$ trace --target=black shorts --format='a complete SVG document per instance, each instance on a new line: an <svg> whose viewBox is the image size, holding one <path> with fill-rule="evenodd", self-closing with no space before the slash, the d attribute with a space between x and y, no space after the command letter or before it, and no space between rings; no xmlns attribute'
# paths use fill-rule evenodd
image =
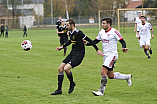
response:
<svg viewBox="0 0 157 104"><path fill-rule="evenodd" d="M63 39L60 39L60 44L62 45L68 41L69 40L65 38L61 38Z"/></svg>
<svg viewBox="0 0 157 104"><path fill-rule="evenodd" d="M63 61L63 63L67 63L65 64L69 63L72 67L73 68L79 65L82 61L84 57L84 53L70 53Z"/></svg>

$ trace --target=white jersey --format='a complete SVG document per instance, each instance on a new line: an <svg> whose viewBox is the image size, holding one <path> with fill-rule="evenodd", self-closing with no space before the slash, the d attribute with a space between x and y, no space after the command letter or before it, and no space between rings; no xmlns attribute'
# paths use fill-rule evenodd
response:
<svg viewBox="0 0 157 104"><path fill-rule="evenodd" d="M135 21L135 22L137 25L141 24L141 20L138 16Z"/></svg>
<svg viewBox="0 0 157 104"><path fill-rule="evenodd" d="M145 23L143 26L142 23L138 25L137 30L138 32L139 30L139 34L141 38L151 38L151 34L150 29L152 29L152 27L150 23L146 22Z"/></svg>
<svg viewBox="0 0 157 104"><path fill-rule="evenodd" d="M101 40L102 42L103 51L104 55L108 55L112 53L117 53L117 41L123 39L123 38L118 30L114 29L115 28L110 28L106 33L104 29L103 29L99 32L97 37L96 38L97 40Z"/></svg>

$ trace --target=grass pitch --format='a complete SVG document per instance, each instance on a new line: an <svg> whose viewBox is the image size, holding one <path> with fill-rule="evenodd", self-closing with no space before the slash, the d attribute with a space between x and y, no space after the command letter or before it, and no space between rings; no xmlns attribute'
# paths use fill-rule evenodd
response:
<svg viewBox="0 0 157 104"><path fill-rule="evenodd" d="M19 30L15 30L9 31L9 38L0 37L0 104L148 104L146 103L153 104L157 103L157 76L157 64L156 66L157 58L157 43L156 38L151 40L153 54L151 55L151 59L147 59L147 56L144 54L143 49L139 48L138 40L135 37L135 33L132 32L134 28L126 28L126 33L122 33L123 37L127 44L127 46L130 50L129 53L123 53L121 50L121 45L122 44L118 43L119 58L114 69L115 73L117 71L122 73L129 74L133 75L132 81L134 86L128 87L126 80L113 80L109 79L107 85L106 90L104 96L94 96L91 91L96 91L100 86L100 82L101 78L100 73L101 67L103 63L102 57L98 57L95 49L91 46L86 48L86 55L82 63L77 67L72 70L74 78L76 85L74 92L72 94L68 94L69 82L65 74L64 78L62 92L64 94L55 96L49 95L57 89L57 77L58 73L57 70L60 64L65 57L63 55L63 51L58 51L54 50L59 46L59 39L56 33L56 30L28 30L28 37L22 37L23 32ZM86 35L94 40L98 33L98 28L90 28L88 29L81 29ZM22 50L21 46L21 42L27 39L31 41L33 46L30 51L26 51ZM97 46L102 50L102 46L100 42ZM71 49L69 45L67 53L69 53ZM157 33L157 29L155 26L155 34Z"/></svg>

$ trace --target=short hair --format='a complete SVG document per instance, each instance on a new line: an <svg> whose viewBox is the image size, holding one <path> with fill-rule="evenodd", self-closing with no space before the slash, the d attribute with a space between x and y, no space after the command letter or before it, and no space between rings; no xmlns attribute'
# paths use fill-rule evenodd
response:
<svg viewBox="0 0 157 104"><path fill-rule="evenodd" d="M140 16L142 17L146 19L146 17L144 16Z"/></svg>
<svg viewBox="0 0 157 104"><path fill-rule="evenodd" d="M137 12L140 13L142 12Z"/></svg>
<svg viewBox="0 0 157 104"><path fill-rule="evenodd" d="M102 19L102 21L106 21L107 25L109 22L111 27L112 23L112 19L110 18L106 18Z"/></svg>
<svg viewBox="0 0 157 104"><path fill-rule="evenodd" d="M69 22L70 26L72 24L74 24L74 28L75 26L75 21L73 19L69 19L65 22Z"/></svg>

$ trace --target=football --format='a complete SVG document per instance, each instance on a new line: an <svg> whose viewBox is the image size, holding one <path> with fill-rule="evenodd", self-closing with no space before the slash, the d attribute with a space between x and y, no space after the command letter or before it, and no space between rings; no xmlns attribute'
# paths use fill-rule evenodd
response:
<svg viewBox="0 0 157 104"><path fill-rule="evenodd" d="M24 40L21 44L22 49L26 51L28 51L32 48L32 44L30 40Z"/></svg>

